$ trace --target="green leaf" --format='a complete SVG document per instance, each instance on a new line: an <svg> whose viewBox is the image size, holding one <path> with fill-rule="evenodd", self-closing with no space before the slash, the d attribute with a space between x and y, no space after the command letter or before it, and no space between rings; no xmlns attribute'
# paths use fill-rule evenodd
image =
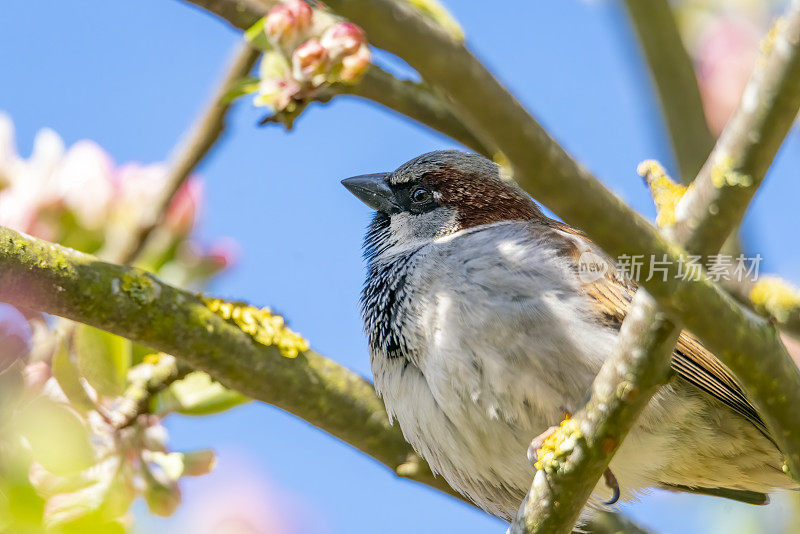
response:
<svg viewBox="0 0 800 534"><path fill-rule="evenodd" d="M244 34L246 40L254 47L265 52L273 49L267 37L266 30L266 17L263 17L246 30Z"/></svg>
<svg viewBox="0 0 800 534"><path fill-rule="evenodd" d="M229 103L242 96L253 93L258 90L259 79L254 77L247 76L239 79L230 86L223 98L223 103Z"/></svg>
<svg viewBox="0 0 800 534"><path fill-rule="evenodd" d="M31 449L33 458L50 472L59 475L70 475L91 467L95 462L95 452L91 444L88 431L78 416L67 407L45 397L38 397L22 409L17 415L16 421L19 432L26 438Z"/></svg>
<svg viewBox="0 0 800 534"><path fill-rule="evenodd" d="M162 411L174 411L186 415L207 415L221 412L249 401L250 399L238 392L226 388L213 380L205 372L193 372L183 379L172 384L162 398Z"/></svg>
<svg viewBox="0 0 800 534"><path fill-rule="evenodd" d="M131 343L126 339L94 328L86 325L79 325L75 333L75 345L78 367L82 375L99 394L107 396L117 396L122 394L125 388L127 373L131 363Z"/></svg>
<svg viewBox="0 0 800 534"><path fill-rule="evenodd" d="M60 342L52 360L52 373L57 382L73 407L82 411L93 410L95 406L80 381L80 375L77 367L71 358L68 349L64 343Z"/></svg>

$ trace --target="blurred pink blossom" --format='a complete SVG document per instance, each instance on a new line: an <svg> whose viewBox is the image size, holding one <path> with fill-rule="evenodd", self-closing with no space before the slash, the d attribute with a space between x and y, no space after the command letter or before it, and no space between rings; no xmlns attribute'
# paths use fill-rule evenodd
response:
<svg viewBox="0 0 800 534"><path fill-rule="evenodd" d="M299 531L299 527L316 526L311 532L321 532L319 526L309 524L318 522L319 518L309 517L309 512L303 502L298 502L263 478L259 477L245 460L222 452L218 469L206 478L206 483L196 488L199 494L190 499L182 513L185 522L179 530L196 534L291 534Z"/></svg>
<svg viewBox="0 0 800 534"><path fill-rule="evenodd" d="M317 75L323 73L326 67L328 58L326 48L322 46L318 39L310 39L298 47L294 52L292 56L292 74L295 79L301 81L310 81Z"/></svg>
<svg viewBox="0 0 800 534"><path fill-rule="evenodd" d="M370 64L371 60L371 54L366 44L359 47L355 53L345 56L342 60L342 70L340 74L340 80L347 82L356 82L366 70Z"/></svg>
<svg viewBox="0 0 800 534"><path fill-rule="evenodd" d="M173 234L181 236L189 234L193 229L197 219L203 199L203 183L195 177L191 177L185 181L176 193L172 200L165 216L165 225Z"/></svg>
<svg viewBox="0 0 800 534"><path fill-rule="evenodd" d="M348 22L340 22L334 24L325 30L320 39L321 45L326 48L330 57L337 58L355 53L359 48L367 43L365 32L358 25Z"/></svg>
<svg viewBox="0 0 800 534"><path fill-rule="evenodd" d="M728 120L737 106L751 73L758 54L759 31L755 24L745 18L731 15L721 18L713 19L702 28L697 43L696 55L698 66L698 80L708 123L713 133L717 135L723 130Z"/></svg>
<svg viewBox="0 0 800 534"><path fill-rule="evenodd" d="M312 23L312 10L308 4L301 0L288 0L283 3L277 5L270 10L266 19L266 30L269 35L274 37L283 42L290 41L300 36L310 28Z"/></svg>
<svg viewBox="0 0 800 534"><path fill-rule="evenodd" d="M98 230L102 228L107 219L109 210L115 194L113 181L114 163L110 156L98 145L92 141L82 140L74 144L66 153L52 177L59 196L74 212L83 226L91 230Z"/></svg>
<svg viewBox="0 0 800 534"><path fill-rule="evenodd" d="M28 396L32 397L39 394L44 389L45 385L51 376L51 366L46 362L40 361L30 363L24 368L23 373L26 388L26 392Z"/></svg>
<svg viewBox="0 0 800 534"><path fill-rule="evenodd" d="M49 129L42 129L36 136L31 157L26 160L19 157L13 147L13 142L6 139L0 172L6 181L5 186L0 192L0 225L48 239L55 238L55 229L39 219L40 214L47 209L58 205L61 201L56 184L52 176L63 156L64 150L63 143L56 133ZM13 127L5 126L6 134L13 133Z"/></svg>
<svg viewBox="0 0 800 534"><path fill-rule="evenodd" d="M238 260L240 253L240 248L238 243L234 240L230 238L223 238L216 241L204 252L203 256L210 262L220 271L233 265Z"/></svg>

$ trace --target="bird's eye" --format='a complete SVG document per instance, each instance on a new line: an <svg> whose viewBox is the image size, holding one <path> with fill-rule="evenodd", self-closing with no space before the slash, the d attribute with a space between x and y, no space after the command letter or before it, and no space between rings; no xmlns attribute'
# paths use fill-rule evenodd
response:
<svg viewBox="0 0 800 534"><path fill-rule="evenodd" d="M431 198L431 193L427 189L420 187L411 192L411 199L414 203L418 204L422 204L428 202Z"/></svg>

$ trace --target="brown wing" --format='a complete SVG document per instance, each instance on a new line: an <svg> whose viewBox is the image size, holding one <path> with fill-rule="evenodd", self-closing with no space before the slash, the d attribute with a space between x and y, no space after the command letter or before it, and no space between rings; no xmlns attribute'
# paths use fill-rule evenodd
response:
<svg viewBox="0 0 800 534"><path fill-rule="evenodd" d="M766 425L755 408L746 397L742 388L730 370L710 352L706 349L696 337L687 331L682 331L676 345L671 364L672 368L678 376L714 397L748 420L771 441ZM632 297L638 288L637 284L629 279L615 276L612 262L606 258L609 267L605 275L594 281L583 284L587 295L595 300L602 321L612 327L619 328L628 310ZM571 254L577 263L581 254L587 250L605 258L594 246L583 233L557 221L552 221L548 226L560 235L564 243L565 251Z"/></svg>

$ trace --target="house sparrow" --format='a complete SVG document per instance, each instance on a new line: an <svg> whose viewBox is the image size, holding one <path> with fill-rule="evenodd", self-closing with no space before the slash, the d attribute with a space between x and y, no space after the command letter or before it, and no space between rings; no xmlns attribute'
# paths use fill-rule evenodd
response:
<svg viewBox="0 0 800 534"><path fill-rule="evenodd" d="M612 350L636 286L633 281L615 275L609 259L579 231L545 216L526 193L501 179L497 165L481 156L454 151L440 151L419 156L391 172L347 178L341 183L376 212L364 241L368 272L362 295L362 307L376 389L383 399L390 417L398 421L406 439L450 485L488 513L511 521L530 486L534 471L525 453L532 439L584 404L593 379ZM671 362L676 377L655 396L610 463L624 500L650 487L724 496L757 504L766 502L765 491L796 486L782 470L783 459L762 420L729 370L687 332L681 334ZM608 263L597 279L587 280L578 271L578 259L586 253ZM594 492L606 499L611 490L599 483Z"/></svg>

